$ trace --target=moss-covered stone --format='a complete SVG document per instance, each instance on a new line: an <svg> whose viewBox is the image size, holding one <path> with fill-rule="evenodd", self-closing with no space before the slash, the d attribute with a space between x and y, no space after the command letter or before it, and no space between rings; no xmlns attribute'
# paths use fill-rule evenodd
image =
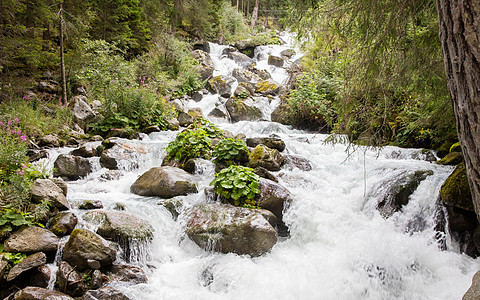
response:
<svg viewBox="0 0 480 300"><path fill-rule="evenodd" d="M270 171L279 171L284 160L283 156L280 153L277 149L271 149L264 145L260 144L254 148L249 157L249 166L253 168L259 167L263 167Z"/></svg>
<svg viewBox="0 0 480 300"><path fill-rule="evenodd" d="M452 152L450 153L449 153L444 157L440 160L439 160L435 163L442 165L457 165L463 161L463 156L461 152Z"/></svg>
<svg viewBox="0 0 480 300"><path fill-rule="evenodd" d="M471 194L468 182L467 175L464 163L460 163L456 168L454 172L449 176L442 186L440 192L440 197L444 204L471 211L474 211L474 208Z"/></svg>
<svg viewBox="0 0 480 300"><path fill-rule="evenodd" d="M230 98L226 103L226 108L230 116L232 122L247 121L254 121L259 119L262 117L262 113L259 108L252 105L253 100L249 98L245 99L238 99Z"/></svg>
<svg viewBox="0 0 480 300"><path fill-rule="evenodd" d="M255 92L259 93L263 95L275 95L279 93L280 89L280 85L272 80L264 80L255 84Z"/></svg>

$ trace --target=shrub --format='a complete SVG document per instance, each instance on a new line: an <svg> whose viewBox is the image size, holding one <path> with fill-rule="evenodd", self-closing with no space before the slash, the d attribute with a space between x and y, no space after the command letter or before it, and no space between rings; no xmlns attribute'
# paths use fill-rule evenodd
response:
<svg viewBox="0 0 480 300"><path fill-rule="evenodd" d="M216 146L212 154L215 158L214 162L218 163L219 162L225 163L228 166L234 164L243 162L248 161L249 150L248 149L245 142L237 139L228 138L220 141Z"/></svg>
<svg viewBox="0 0 480 300"><path fill-rule="evenodd" d="M178 134L177 135L175 140L169 143L166 149L168 155L167 159L176 159L183 165L187 160L194 158L210 158L212 147L211 141L206 131L201 128L196 128L192 129L187 129Z"/></svg>
<svg viewBox="0 0 480 300"><path fill-rule="evenodd" d="M255 174L253 169L246 167L233 165L216 174L214 180L209 184L214 186L217 194L224 200L234 205L250 208L257 208L257 204L255 197L260 193L259 186L259 176Z"/></svg>

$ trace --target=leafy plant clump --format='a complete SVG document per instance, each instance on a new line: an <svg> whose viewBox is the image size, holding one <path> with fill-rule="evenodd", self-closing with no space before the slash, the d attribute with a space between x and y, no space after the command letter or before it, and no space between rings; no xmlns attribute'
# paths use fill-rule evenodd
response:
<svg viewBox="0 0 480 300"><path fill-rule="evenodd" d="M31 226L35 226L35 217L29 213L25 213L21 212L16 209L11 205L7 205L0 209L0 232L10 232L24 225Z"/></svg>
<svg viewBox="0 0 480 300"><path fill-rule="evenodd" d="M240 206L248 208L258 208L258 204L255 198L260 193L259 186L259 176L255 174L253 169L246 167L233 165L216 174L215 179L210 183L215 189L220 198L236 206Z"/></svg>
<svg viewBox="0 0 480 300"><path fill-rule="evenodd" d="M215 157L214 162L216 163L220 162L225 163L229 166L234 164L243 162L248 161L249 150L248 149L245 142L237 139L228 138L220 141L216 146L211 155Z"/></svg>
<svg viewBox="0 0 480 300"><path fill-rule="evenodd" d="M182 165L190 159L195 158L210 158L212 147L211 140L205 130L201 128L195 128L193 129L187 129L178 134L175 140L169 143L166 149L168 156L169 160L173 159L177 159L180 163Z"/></svg>

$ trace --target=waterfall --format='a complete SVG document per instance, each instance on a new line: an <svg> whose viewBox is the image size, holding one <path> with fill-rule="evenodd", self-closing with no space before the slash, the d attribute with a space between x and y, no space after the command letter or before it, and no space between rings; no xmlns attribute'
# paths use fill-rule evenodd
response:
<svg viewBox="0 0 480 300"><path fill-rule="evenodd" d="M254 258L232 254L221 254L202 250L184 235L182 216L176 221L158 198L137 196L130 192L130 186L144 172L160 165L165 153L164 149L177 132L152 133L142 140L118 141L149 149L135 156L134 167L121 166L121 177L115 180L102 180L101 176L106 170L99 168L85 179L69 182L68 200L72 203L84 200L101 200L106 210L113 210L119 203L125 207L125 211L148 221L155 230L155 236L147 251L149 255L139 262L147 274L150 282L143 284L114 283L116 287L133 299L204 300L235 299L460 299L469 287L473 275L480 267L480 262L456 251L454 245L445 251L438 248L435 227L435 208L440 187L452 171L452 167L436 165L420 158L418 149L403 149L391 147L375 150L361 148L350 156L346 154L347 145L326 143L327 135L307 132L269 121L271 113L279 101L278 96L272 99L257 97L264 117L262 122L216 123L220 128L251 137L263 137L275 134L286 143L286 152L307 158L312 166L312 171L304 171L294 168L274 172L280 183L292 193L292 202L284 213L284 220L290 231L290 237L281 239L268 254ZM421 182L404 207L385 219L376 208L378 201L384 197L390 182L402 174L422 170L434 172ZM283 83L288 76L284 68L273 67L266 63L267 54L278 55L282 50L294 47L288 44L257 47L255 54L257 68L267 70L277 82ZM213 178L212 166L206 163L196 172L200 193L181 197L184 209L205 201L203 190ZM226 46L211 44L211 56L216 69L214 75L229 75L239 65L222 53ZM219 101L219 95L208 94L199 102L187 101L187 108L200 107L206 117ZM84 212L74 209L80 220ZM298 52L291 60L295 60L302 55Z"/></svg>

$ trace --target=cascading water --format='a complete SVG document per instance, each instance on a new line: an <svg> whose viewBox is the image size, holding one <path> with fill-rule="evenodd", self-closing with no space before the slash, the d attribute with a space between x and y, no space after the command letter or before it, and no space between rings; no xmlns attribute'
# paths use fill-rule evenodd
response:
<svg viewBox="0 0 480 300"><path fill-rule="evenodd" d="M293 200L284 213L284 221L289 226L291 236L280 240L268 254L254 258L232 254L220 254L202 250L184 235L182 214L177 220L159 203L160 199L155 197L143 197L132 194L129 189L138 176L152 167L159 166L165 153L164 148L175 136L176 132L154 133L139 141L119 141L146 151L138 151L134 162L124 165L120 179L107 181L100 177L106 170L99 168L85 179L69 183L68 199L73 204L82 200L101 200L106 210L113 210L120 202L126 211L148 221L155 229L155 239L143 250L144 256L138 261L149 277L149 283L133 285L119 282L111 284L133 299L388 299L460 299L468 288L473 275L480 267L480 262L455 251L451 241L448 251L441 251L437 244L434 219L436 202L440 186L452 171L451 167L441 166L419 159L419 150L388 147L377 151L361 148L347 158L345 145L325 143L326 135L308 133L269 121L232 123L218 123L220 128L251 137L278 135L286 144L286 152L307 158L313 166L312 171L302 171L296 168L285 168L275 173L279 180L292 194ZM422 181L405 206L389 218L382 217L375 206L387 191L384 187L401 174L418 170L429 170L434 173ZM265 65L266 52L276 54L290 45L257 47L258 66L271 72L276 81L286 80L285 69ZM229 75L237 65L222 54L224 46L212 45L211 55L216 68L215 75ZM196 174L200 191L207 186L214 176L212 163L205 162ZM206 116L219 100L219 95L206 95L200 103L188 102L188 106L200 107ZM181 197L184 209L206 200L204 194L200 193ZM267 120L278 99L265 106L269 98L257 100L262 104L263 119ZM80 221L83 211L75 209ZM88 226L83 222L78 226Z"/></svg>

